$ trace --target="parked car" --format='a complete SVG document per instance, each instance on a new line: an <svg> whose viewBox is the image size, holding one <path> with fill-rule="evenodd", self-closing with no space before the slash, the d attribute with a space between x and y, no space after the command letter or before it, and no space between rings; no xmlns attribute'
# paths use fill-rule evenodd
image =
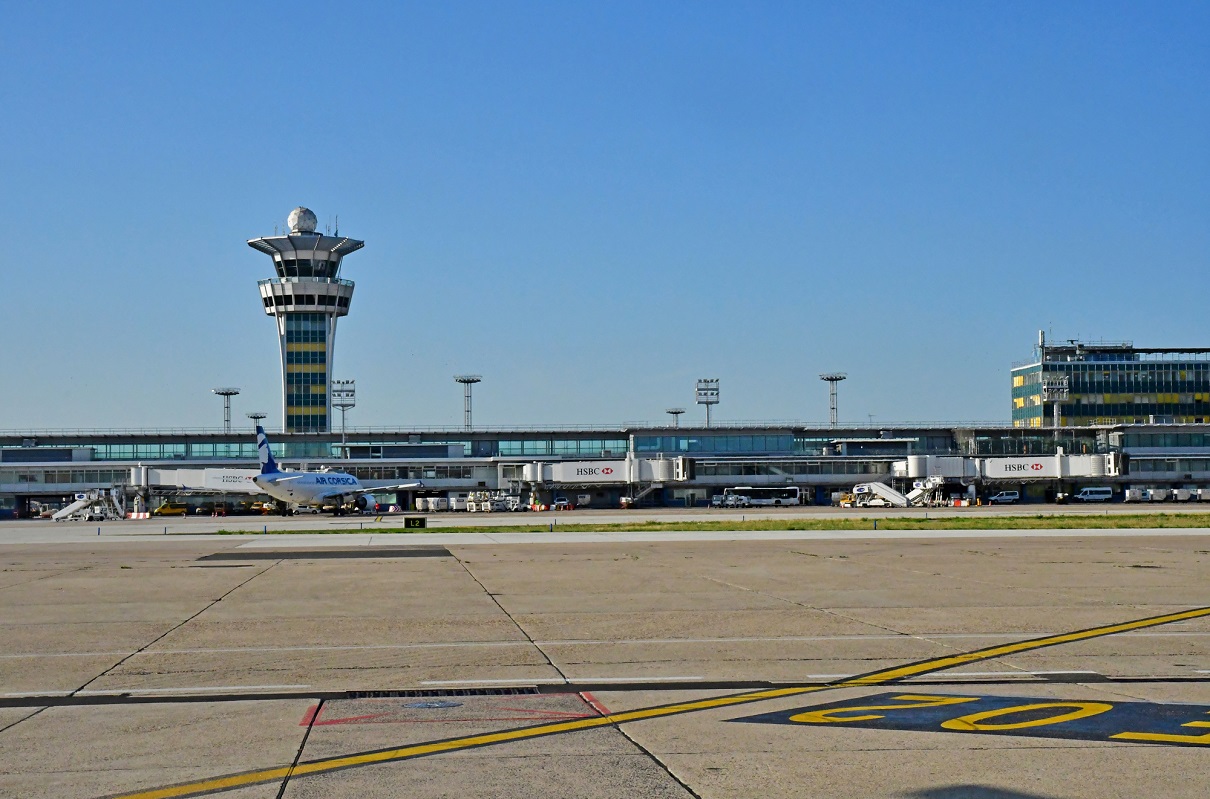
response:
<svg viewBox="0 0 1210 799"><path fill-rule="evenodd" d="M186 516L188 512L188 505L185 503L168 503L166 502L152 511L152 516Z"/></svg>
<svg viewBox="0 0 1210 799"><path fill-rule="evenodd" d="M1001 491L989 497L988 504L1011 504L1020 501L1020 495L1019 491L1013 490L1008 491Z"/></svg>
<svg viewBox="0 0 1210 799"><path fill-rule="evenodd" d="M1085 502L1107 502L1113 499L1113 489L1110 487L1085 487L1071 497L1076 501ZM1154 498L1154 492L1152 492Z"/></svg>
<svg viewBox="0 0 1210 799"><path fill-rule="evenodd" d="M295 513L300 514L317 514L321 513L321 508L314 505L302 504L295 507Z"/></svg>
<svg viewBox="0 0 1210 799"><path fill-rule="evenodd" d="M574 505L569 501L565 499L559 499L554 501L551 509L557 511L566 510L574 510Z"/></svg>

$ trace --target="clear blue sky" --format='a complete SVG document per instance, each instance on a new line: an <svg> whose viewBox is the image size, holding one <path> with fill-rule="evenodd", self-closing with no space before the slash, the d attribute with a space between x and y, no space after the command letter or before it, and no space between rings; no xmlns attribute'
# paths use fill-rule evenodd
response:
<svg viewBox="0 0 1210 799"><path fill-rule="evenodd" d="M1210 345L1205 312L1210 253L1210 4L1189 2L963 2L262 3L28 3L7 5L0 59L0 210L5 227L0 428L218 425L222 407L211 386L240 385L235 414L263 408L279 426L280 381L274 324L262 311L254 281L270 275L269 260L243 243L273 230L300 203L368 244L343 269L357 284L351 315L339 324L334 377L357 379L360 400L350 425L460 424L461 390L451 375L477 371L476 421L485 424L596 423L661 419L666 406L692 406L695 377L723 380L718 419L827 419L827 392L817 373L842 370L841 421L1008 419L1010 362L1028 357L1039 327L1059 338L1130 339L1141 345Z"/></svg>

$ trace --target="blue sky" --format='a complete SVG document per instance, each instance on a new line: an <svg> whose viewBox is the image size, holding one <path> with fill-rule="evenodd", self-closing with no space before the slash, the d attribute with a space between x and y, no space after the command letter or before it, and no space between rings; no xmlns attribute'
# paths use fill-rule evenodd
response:
<svg viewBox="0 0 1210 799"><path fill-rule="evenodd" d="M48 3L9 5L0 50L0 212L5 223L2 428L217 426L222 415L213 385L242 386L233 413L265 409L279 425L280 379L274 326L260 308L255 281L271 274L268 260L243 242L272 232L299 203L368 245L345 262L344 276L358 282L351 314L339 324L334 377L358 380L359 401L349 424L390 426L460 424L462 392L451 375L477 371L476 422L491 425L606 423L661 418L667 406L692 406L695 377L722 379L717 419L827 421L827 390L818 373L842 370L840 421L1008 419L1010 362L1028 357L1039 327L1059 338L1133 340L1142 346L1208 345L1204 305L1210 218L1210 7L1203 3L723 3L719 2L270 4Z"/></svg>

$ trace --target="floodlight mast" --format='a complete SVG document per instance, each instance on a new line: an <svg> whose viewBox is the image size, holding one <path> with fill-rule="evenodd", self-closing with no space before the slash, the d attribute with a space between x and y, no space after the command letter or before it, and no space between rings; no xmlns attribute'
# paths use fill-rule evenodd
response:
<svg viewBox="0 0 1210 799"><path fill-rule="evenodd" d="M719 404L720 398L719 379L699 379L696 384L696 403L700 405L704 405L706 409L706 419L705 426L710 428L711 422L711 406Z"/></svg>
<svg viewBox="0 0 1210 799"><path fill-rule="evenodd" d="M464 388L464 428L467 432L473 429L472 418L472 389L473 385L482 381L482 377L479 375L466 374L453 376L456 382L463 384Z"/></svg>
<svg viewBox="0 0 1210 799"><path fill-rule="evenodd" d="M333 380L331 390L332 405L341 411L341 444L344 457L348 459L348 454L346 430L346 411L356 406L355 380Z"/></svg>
<svg viewBox="0 0 1210 799"><path fill-rule="evenodd" d="M268 416L265 412L257 411L246 413L246 416L254 422L254 426L260 426L263 419L264 419Z"/></svg>
<svg viewBox="0 0 1210 799"><path fill-rule="evenodd" d="M825 373L819 375L820 379L829 384L829 393L830 427L835 428L838 424L838 398L837 389L838 383L846 379L847 375L845 373L835 372L833 373Z"/></svg>
<svg viewBox="0 0 1210 799"><path fill-rule="evenodd" d="M686 408L677 407L675 408L670 408L666 409L666 413L673 416L674 421L674 428L679 428L679 416L686 412Z"/></svg>
<svg viewBox="0 0 1210 799"><path fill-rule="evenodd" d="M231 432L231 419L230 415L231 397L240 394L240 389L236 387L221 387L212 389L213 394L223 397L224 405L224 432L228 434Z"/></svg>

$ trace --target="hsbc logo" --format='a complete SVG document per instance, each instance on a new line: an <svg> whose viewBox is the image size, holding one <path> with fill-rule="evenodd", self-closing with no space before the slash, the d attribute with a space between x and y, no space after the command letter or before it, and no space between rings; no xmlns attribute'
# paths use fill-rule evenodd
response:
<svg viewBox="0 0 1210 799"><path fill-rule="evenodd" d="M1023 473L1029 471L1040 471L1045 468L1043 463L1037 462L1028 464L1016 463L1005 464L1003 468L1006 473Z"/></svg>
<svg viewBox="0 0 1210 799"><path fill-rule="evenodd" d="M601 473L605 475L611 475L614 471L611 467L606 467L601 469Z"/></svg>

